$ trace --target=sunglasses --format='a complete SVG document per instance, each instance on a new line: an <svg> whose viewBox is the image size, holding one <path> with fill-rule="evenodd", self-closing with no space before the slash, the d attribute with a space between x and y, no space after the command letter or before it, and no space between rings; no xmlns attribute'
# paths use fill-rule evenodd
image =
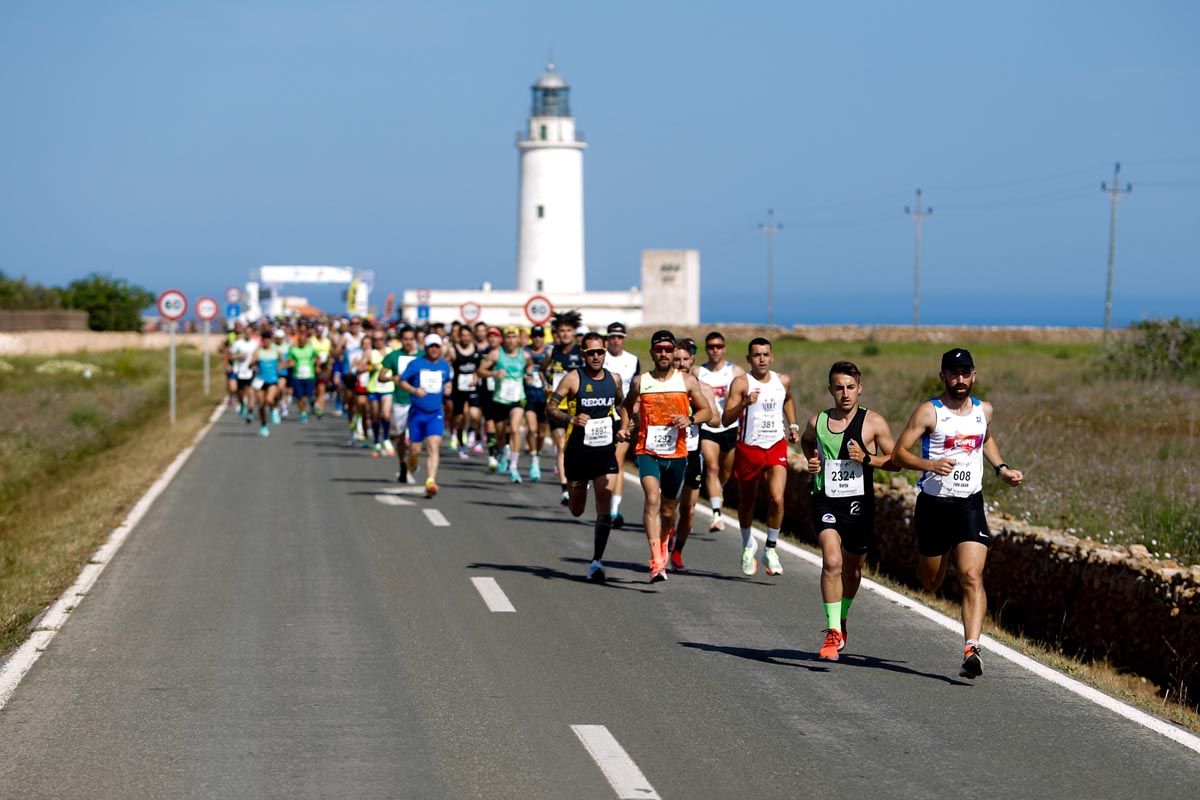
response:
<svg viewBox="0 0 1200 800"><path fill-rule="evenodd" d="M725 347L724 343L710 343L705 346L708 350L716 349L724 349Z"/></svg>
<svg viewBox="0 0 1200 800"><path fill-rule="evenodd" d="M606 354L607 351L603 348L592 348L583 350L583 354L586 356L589 355Z"/></svg>
<svg viewBox="0 0 1200 800"><path fill-rule="evenodd" d="M674 345L668 345L663 345L652 347L652 352L658 354L673 354L676 349Z"/></svg>

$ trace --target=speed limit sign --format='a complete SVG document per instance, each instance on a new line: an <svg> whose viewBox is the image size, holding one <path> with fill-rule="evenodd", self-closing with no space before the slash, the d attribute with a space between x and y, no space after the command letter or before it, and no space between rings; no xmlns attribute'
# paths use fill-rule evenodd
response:
<svg viewBox="0 0 1200 800"><path fill-rule="evenodd" d="M196 303L195 312L197 317L203 321L210 321L216 318L219 308L217 301L213 298L209 297L202 297Z"/></svg>
<svg viewBox="0 0 1200 800"><path fill-rule="evenodd" d="M242 292L240 288L236 286L230 286L225 291L225 300L230 304L236 304L240 302L242 298Z"/></svg>
<svg viewBox="0 0 1200 800"><path fill-rule="evenodd" d="M187 312L188 302L184 294L177 290L171 289L163 292L157 299L157 310L162 317L171 321L176 321L182 318Z"/></svg>
<svg viewBox="0 0 1200 800"><path fill-rule="evenodd" d="M524 312L528 320L535 325L542 325L549 321L553 314L553 307L551 301L543 295L533 295L526 302L524 306Z"/></svg>
<svg viewBox="0 0 1200 800"><path fill-rule="evenodd" d="M463 303L460 307L460 313L464 322L469 323L473 323L479 320L482 315L482 307L477 303L470 301Z"/></svg>
<svg viewBox="0 0 1200 800"><path fill-rule="evenodd" d="M417 289L416 296L418 305L426 305L430 304L431 296L431 292L428 288Z"/></svg>

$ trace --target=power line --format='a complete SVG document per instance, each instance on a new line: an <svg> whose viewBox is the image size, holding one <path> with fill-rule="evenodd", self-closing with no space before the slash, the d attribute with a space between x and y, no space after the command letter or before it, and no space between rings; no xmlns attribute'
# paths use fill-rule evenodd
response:
<svg viewBox="0 0 1200 800"><path fill-rule="evenodd" d="M925 217L934 213L932 208L923 206L922 197L922 190L918 187L915 194L915 203L913 207L905 207L904 212L913 219L915 232L914 241L914 282L913 315L914 341L919 342L919 316L922 228L922 224Z"/></svg>
<svg viewBox="0 0 1200 800"><path fill-rule="evenodd" d="M1122 190L1120 183L1120 162L1114 165L1113 177L1111 186L1101 182L1101 191L1110 195L1111 204L1106 293L1103 345L1107 349L1109 339L1112 301L1112 290L1115 254L1118 201L1121 194L1129 194L1132 190L1132 185L1127 183Z"/></svg>

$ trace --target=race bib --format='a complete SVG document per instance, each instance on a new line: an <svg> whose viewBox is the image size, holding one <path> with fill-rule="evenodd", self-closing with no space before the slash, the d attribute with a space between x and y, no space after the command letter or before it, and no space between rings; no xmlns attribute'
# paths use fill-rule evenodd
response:
<svg viewBox="0 0 1200 800"><path fill-rule="evenodd" d="M444 374L439 370L420 370L419 385L427 394L441 394L444 383Z"/></svg>
<svg viewBox="0 0 1200 800"><path fill-rule="evenodd" d="M601 447L611 445L614 441L613 418L606 416L598 418L590 418L584 428L584 445L591 447Z"/></svg>
<svg viewBox="0 0 1200 800"><path fill-rule="evenodd" d="M536 389L542 389L545 384L542 376L540 372L536 370L529 373L528 383L531 388Z"/></svg>
<svg viewBox="0 0 1200 800"><path fill-rule="evenodd" d="M824 462L824 489L826 496L832 498L855 497L864 495L864 471L861 463L848 459L829 459Z"/></svg>
<svg viewBox="0 0 1200 800"><path fill-rule="evenodd" d="M693 452L697 450L699 446L700 438L699 425L693 424L687 428L686 445L688 452Z"/></svg>
<svg viewBox="0 0 1200 800"><path fill-rule="evenodd" d="M508 404L518 403L522 398L522 389L521 382L517 380L508 378L501 379L498 397L500 402Z"/></svg>
<svg viewBox="0 0 1200 800"><path fill-rule="evenodd" d="M264 385L264 380L260 377L256 377L251 381L251 386L255 391L263 389Z"/></svg>
<svg viewBox="0 0 1200 800"><path fill-rule="evenodd" d="M943 477L941 481L950 485L955 493L964 496L972 494L979 489L973 484L973 472L970 464L956 464L949 475Z"/></svg>
<svg viewBox="0 0 1200 800"><path fill-rule="evenodd" d="M459 373L456 378L458 391L463 392L472 392L475 388L475 375L472 373Z"/></svg>
<svg viewBox="0 0 1200 800"><path fill-rule="evenodd" d="M296 378L301 379L310 379L314 376L312 365L308 362L298 363L296 369Z"/></svg>
<svg viewBox="0 0 1200 800"><path fill-rule="evenodd" d="M495 381L493 377L490 376L485 379L485 388L489 393L494 391L495 385Z"/></svg>
<svg viewBox="0 0 1200 800"><path fill-rule="evenodd" d="M645 441L647 449L657 454L672 457L676 455L679 430L676 426L648 426Z"/></svg>

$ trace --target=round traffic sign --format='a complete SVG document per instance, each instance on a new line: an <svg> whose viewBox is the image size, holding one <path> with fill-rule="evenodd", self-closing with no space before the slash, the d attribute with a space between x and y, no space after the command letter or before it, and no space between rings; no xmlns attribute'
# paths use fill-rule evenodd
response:
<svg viewBox="0 0 1200 800"><path fill-rule="evenodd" d="M217 301L210 297L203 297L196 302L195 311L197 317L203 321L210 321L216 318L219 311L219 307Z"/></svg>
<svg viewBox="0 0 1200 800"><path fill-rule="evenodd" d="M524 312L528 320L535 325L542 325L549 321L553 315L553 306L549 298L539 294L531 296L526 302L524 306Z"/></svg>
<svg viewBox="0 0 1200 800"><path fill-rule="evenodd" d="M427 305L430 303L431 295L431 290L424 288L417 290L416 297L417 295L417 301L419 305Z"/></svg>
<svg viewBox="0 0 1200 800"><path fill-rule="evenodd" d="M469 323L473 323L479 320L482 315L482 309L479 303L469 301L460 305L460 313L464 322Z"/></svg>
<svg viewBox="0 0 1200 800"><path fill-rule="evenodd" d="M188 301L182 292L173 289L164 291L157 299L157 309L160 315L167 320L174 321L178 320L185 315L188 307Z"/></svg>
<svg viewBox="0 0 1200 800"><path fill-rule="evenodd" d="M230 286L225 291L225 300L230 304L238 304L242 298L242 292L240 288L236 286Z"/></svg>

